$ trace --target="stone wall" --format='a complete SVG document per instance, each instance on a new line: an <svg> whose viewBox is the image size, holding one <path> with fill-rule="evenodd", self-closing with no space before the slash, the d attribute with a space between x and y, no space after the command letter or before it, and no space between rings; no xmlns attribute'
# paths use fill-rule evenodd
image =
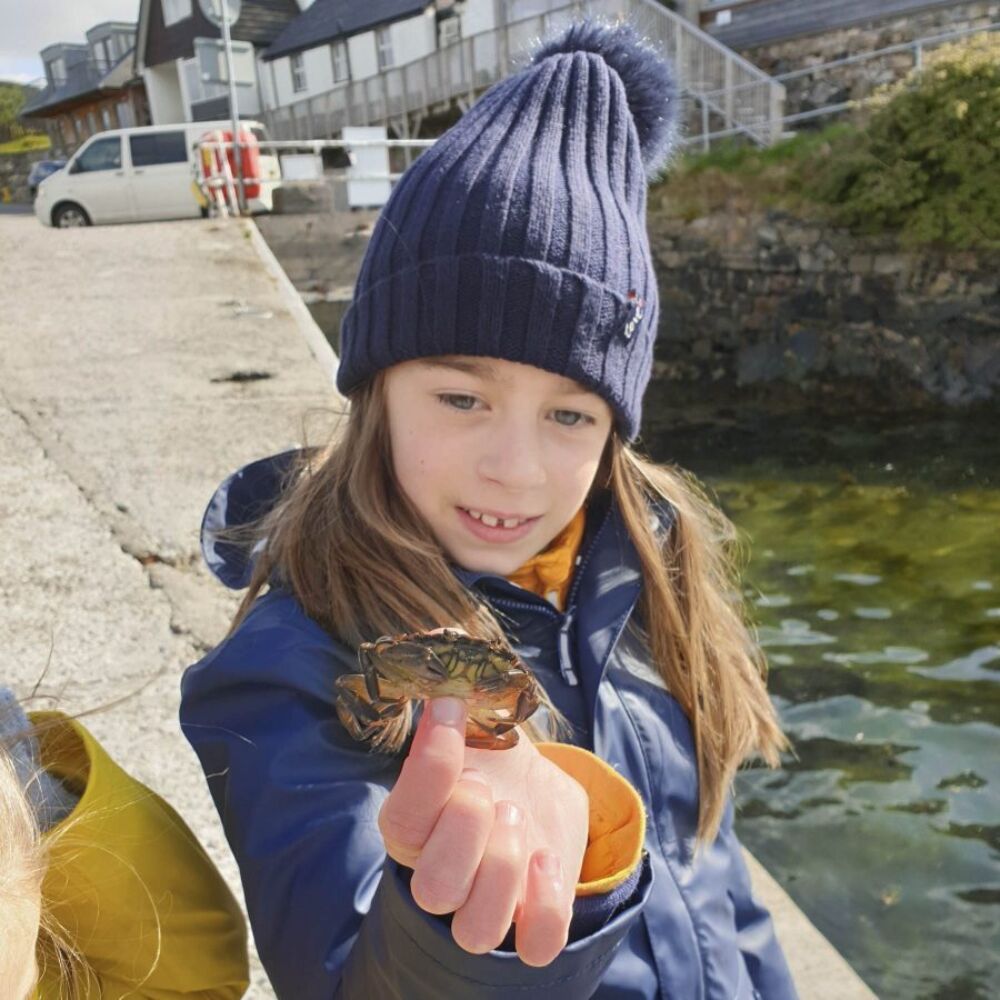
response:
<svg viewBox="0 0 1000 1000"><path fill-rule="evenodd" d="M32 200L27 183L28 175L34 163L42 159L53 158L54 154L47 150L33 150L25 153L0 155L0 198L15 203L31 204Z"/></svg>
<svg viewBox="0 0 1000 1000"><path fill-rule="evenodd" d="M726 406L756 398L800 408L818 403L832 409L858 406L896 410L1000 400L1000 253L901 251L892 238L864 238L776 213L752 213L735 208L688 222L673 215L665 193L652 195L647 221L661 295L661 319L656 351L653 406L672 401ZM259 229L336 350L339 328L377 213L312 211L305 214L258 216Z"/></svg>
<svg viewBox="0 0 1000 1000"><path fill-rule="evenodd" d="M1000 22L1000 0L977 0L970 2L934 8L886 20L875 20L862 24L742 50L741 54L770 75L776 75L940 34L969 29L981 29ZM786 81L786 114L793 114L832 104L864 98L881 85L895 81L905 75L914 65L912 50L860 61ZM824 117L817 122L824 125L828 119Z"/></svg>
<svg viewBox="0 0 1000 1000"><path fill-rule="evenodd" d="M1000 252L901 251L891 238L861 238L774 212L740 217L727 213L686 222L652 206L648 221L661 295L661 327L656 353L656 376L660 385L671 383L681 394L730 393L734 385L797 399L888 408L1000 401Z"/></svg>

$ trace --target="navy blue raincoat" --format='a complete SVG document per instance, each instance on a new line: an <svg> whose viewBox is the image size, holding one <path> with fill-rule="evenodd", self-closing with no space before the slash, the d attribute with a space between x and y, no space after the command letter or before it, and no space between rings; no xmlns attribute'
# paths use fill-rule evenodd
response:
<svg viewBox="0 0 1000 1000"><path fill-rule="evenodd" d="M578 899L568 946L547 968L529 968L511 948L477 956L463 951L451 938L449 921L417 908L408 889L409 870L386 858L377 825L378 812L395 780L403 759L370 752L346 733L334 713L334 677L357 670L356 655L307 617L291 592L276 586L259 599L235 632L184 674L181 726L200 759L240 871L257 949L281 1000L481 1000L532 996L552 1000L668 998L677 1000L793 1000L797 995L769 915L754 898L728 806L716 841L695 853L698 801L697 769L689 721L650 667L648 654L629 623L636 610L641 580L637 554L609 497L588 506L587 527L565 614L501 577L455 570L497 610L514 646L576 729L574 741L610 763L637 788L648 810L645 853L640 870L607 896ZM205 558L220 580L234 587L247 586L252 554L219 536L218 529L257 517L272 505L293 452L251 464L221 485L207 511L202 535Z"/></svg>

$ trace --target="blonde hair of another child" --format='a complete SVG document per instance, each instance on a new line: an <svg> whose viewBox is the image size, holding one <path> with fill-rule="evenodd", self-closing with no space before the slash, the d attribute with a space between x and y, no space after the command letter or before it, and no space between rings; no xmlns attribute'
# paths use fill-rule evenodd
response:
<svg viewBox="0 0 1000 1000"><path fill-rule="evenodd" d="M47 871L50 842L43 836L7 748L0 741L0 937L6 937L3 927L3 913L9 901L39 899L41 903L41 917L36 947L36 954L40 980L52 966L58 968L59 996L51 1000L78 1000L80 996L80 957L46 909L42 886ZM59 836L61 831L56 831L52 836Z"/></svg>

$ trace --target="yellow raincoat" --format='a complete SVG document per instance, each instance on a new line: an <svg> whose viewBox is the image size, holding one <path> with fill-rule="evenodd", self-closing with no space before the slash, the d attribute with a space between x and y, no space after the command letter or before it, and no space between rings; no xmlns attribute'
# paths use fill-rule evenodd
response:
<svg viewBox="0 0 1000 1000"><path fill-rule="evenodd" d="M245 922L239 906L202 846L176 812L161 798L120 769L82 725L58 713L32 713L44 768L82 795L71 815L44 835L49 847L49 867L43 883L43 907L53 916L84 961L82 997L95 1000L175 1000L186 997L208 1000L235 1000L243 995L249 982ZM35 1000L57 1000L62 996L58 969L43 969Z"/></svg>

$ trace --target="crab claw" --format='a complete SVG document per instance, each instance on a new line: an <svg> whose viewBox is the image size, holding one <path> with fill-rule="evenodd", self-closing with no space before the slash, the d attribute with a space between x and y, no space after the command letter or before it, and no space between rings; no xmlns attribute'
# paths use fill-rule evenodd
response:
<svg viewBox="0 0 1000 1000"><path fill-rule="evenodd" d="M369 742L376 751L403 743L409 730L412 717L412 708L407 700L392 701L370 697L366 677L360 674L340 675L334 682L338 691L335 701L335 709L342 724L354 740L361 742Z"/></svg>
<svg viewBox="0 0 1000 1000"><path fill-rule="evenodd" d="M485 725L469 715L466 728L466 746L474 749L501 750L510 749L517 745L519 738L515 724L511 723L507 725L495 723L491 726Z"/></svg>

